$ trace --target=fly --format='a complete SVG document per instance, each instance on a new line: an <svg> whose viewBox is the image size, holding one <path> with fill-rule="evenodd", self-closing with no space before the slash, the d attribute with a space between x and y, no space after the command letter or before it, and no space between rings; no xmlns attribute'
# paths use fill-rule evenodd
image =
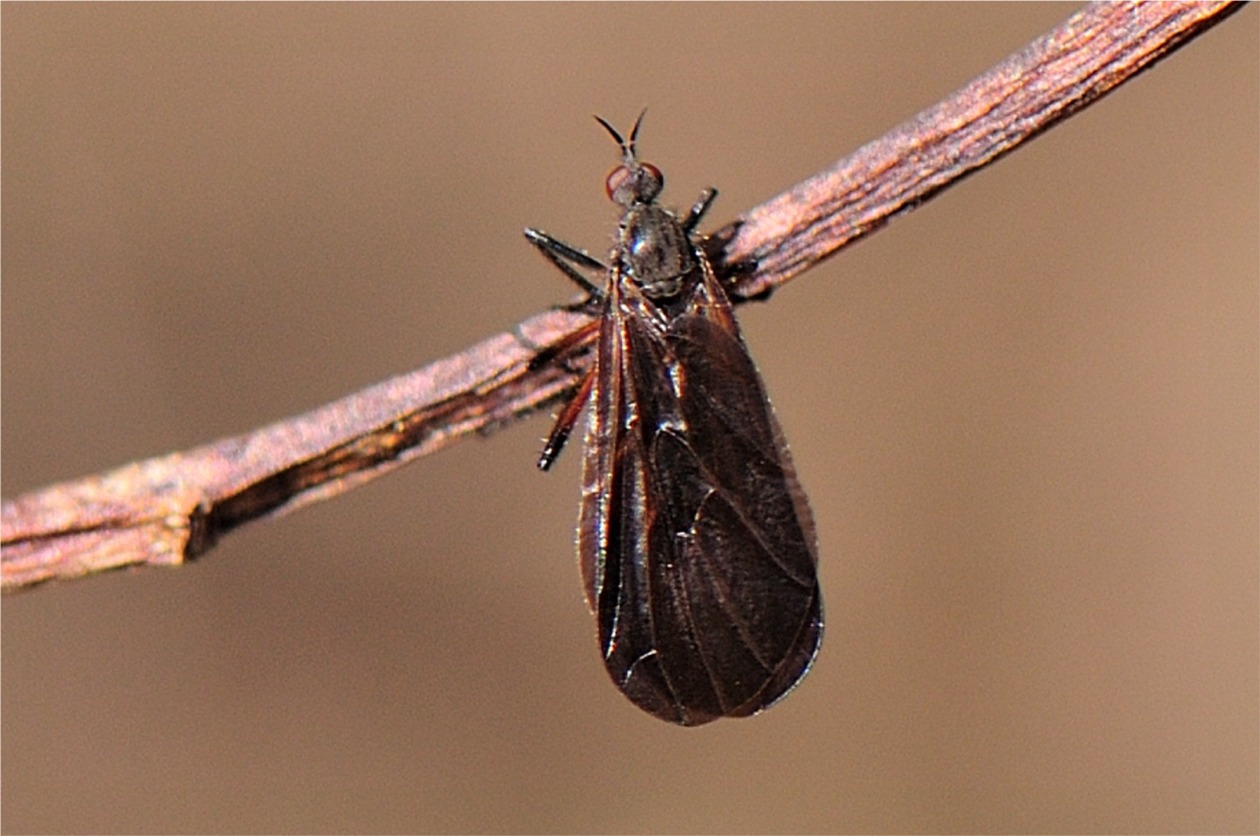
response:
<svg viewBox="0 0 1260 836"><path fill-rule="evenodd" d="M757 713L784 697L808 671L820 644L823 626L814 526L779 425L744 344L728 299L694 232L717 192L708 188L682 219L655 202L665 179L658 168L637 158L635 144L642 113L626 141L608 122L596 117L621 147L623 161L606 177L606 194L623 212L607 264L539 230L527 229L524 235L557 267L588 294L586 305L600 315L588 328L548 352L549 357L594 340L595 362L570 403L562 410L540 456L539 467L546 471L559 455L584 405L590 401L578 535L578 552L588 602L595 616L606 668L617 687L640 708L664 720L688 726Z"/></svg>

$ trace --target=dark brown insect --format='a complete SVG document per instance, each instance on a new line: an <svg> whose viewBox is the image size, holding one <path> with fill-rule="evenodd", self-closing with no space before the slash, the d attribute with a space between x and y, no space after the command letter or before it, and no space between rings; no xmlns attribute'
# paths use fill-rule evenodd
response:
<svg viewBox="0 0 1260 836"><path fill-rule="evenodd" d="M573 400L561 413L538 462L545 471L558 456L585 402L591 399L577 545L588 601L596 617L607 672L630 700L659 718L688 726L756 713L782 698L807 672L822 640L822 614L813 523L778 424L741 337L728 298L696 240L695 229L717 192L707 189L683 219L654 202L664 185L660 169L638 159L634 148L642 114L626 141L610 124L596 117L620 145L624 158L606 179L606 193L623 211L609 265L538 230L526 229L526 238L589 295L587 304L597 311L594 366ZM587 332L548 353L549 357L594 338ZM599 271L607 283L601 288L579 271Z"/></svg>

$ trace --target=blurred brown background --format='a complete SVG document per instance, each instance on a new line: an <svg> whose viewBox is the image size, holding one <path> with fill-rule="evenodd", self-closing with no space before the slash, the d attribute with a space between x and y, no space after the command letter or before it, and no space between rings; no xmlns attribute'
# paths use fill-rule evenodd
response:
<svg viewBox="0 0 1260 836"><path fill-rule="evenodd" d="M575 446L549 476L533 470L546 416L450 449L335 501L236 532L197 565L51 586L3 601L3 826L5 831L1255 831L1258 823L1257 314L1260 216L1257 9L1250 7L1099 104L740 314L818 516L828 629L815 670L786 702L760 717L684 731L637 712L605 678L571 549L580 457ZM626 127L648 105L640 150L667 173L666 202L686 207L706 184L722 190L706 228L722 224L915 114L1067 17L1073 5L798 6L6 5L3 11L3 495L254 429L457 351L571 295L572 289L520 236L532 224L599 252L616 218L601 189L616 150L590 113Z"/></svg>

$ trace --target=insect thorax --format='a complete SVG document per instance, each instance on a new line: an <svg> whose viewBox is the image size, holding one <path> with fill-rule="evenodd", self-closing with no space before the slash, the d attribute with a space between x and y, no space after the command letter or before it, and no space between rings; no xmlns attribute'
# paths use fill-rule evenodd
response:
<svg viewBox="0 0 1260 836"><path fill-rule="evenodd" d="M642 291L645 296L654 299L665 299L676 296L685 289L683 284L696 273L697 263L692 244L687 233L672 213L656 204L638 205L627 212L622 225L618 245L618 255L623 271Z"/></svg>

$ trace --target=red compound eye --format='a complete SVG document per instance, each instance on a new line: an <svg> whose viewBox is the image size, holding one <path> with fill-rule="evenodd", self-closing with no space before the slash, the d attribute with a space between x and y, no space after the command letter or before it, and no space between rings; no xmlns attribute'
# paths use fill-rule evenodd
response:
<svg viewBox="0 0 1260 836"><path fill-rule="evenodd" d="M659 169L651 163L641 162L639 164L647 180L651 182L653 186L653 194L658 193L663 185L663 175Z"/></svg>
<svg viewBox="0 0 1260 836"><path fill-rule="evenodd" d="M608 198L613 201L618 203L622 202L617 197L618 193L624 193L626 189L630 186L633 176L629 169L625 166L619 166L611 172L606 179L605 188Z"/></svg>

